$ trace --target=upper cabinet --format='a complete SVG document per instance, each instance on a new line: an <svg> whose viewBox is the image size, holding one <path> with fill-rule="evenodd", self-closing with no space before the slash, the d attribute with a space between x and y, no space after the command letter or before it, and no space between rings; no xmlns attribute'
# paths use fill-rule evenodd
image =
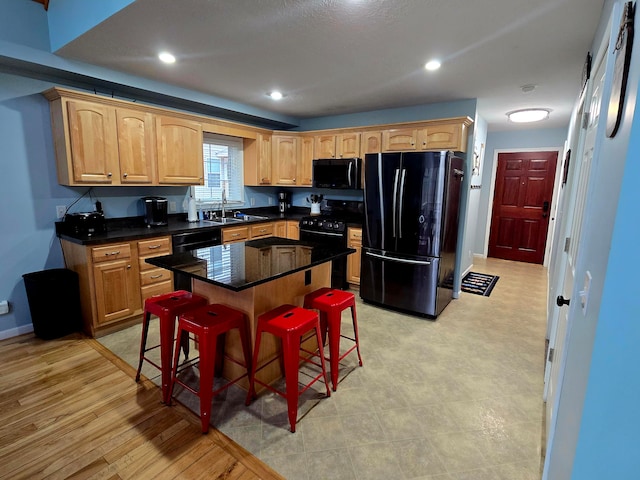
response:
<svg viewBox="0 0 640 480"><path fill-rule="evenodd" d="M467 145L467 130L472 121L467 116L462 118L441 120L382 130L382 151L386 152L393 151L432 150L449 150L465 152Z"/></svg>
<svg viewBox="0 0 640 480"><path fill-rule="evenodd" d="M137 106L132 103L69 90L54 88L43 93L50 102L52 126L58 176L58 182L63 185L188 185L203 184L202 139L202 128L201 123L170 115L154 114L151 107Z"/></svg>
<svg viewBox="0 0 640 480"><path fill-rule="evenodd" d="M115 108L76 100L65 101L60 99L51 106L54 140L58 170L58 182L65 185L86 184L119 184L119 160Z"/></svg>
<svg viewBox="0 0 640 480"><path fill-rule="evenodd" d="M273 183L277 185L287 185L292 186L297 184L297 174L298 142L299 138L297 136L281 135L273 135L272 142L272 151Z"/></svg>
<svg viewBox="0 0 640 480"><path fill-rule="evenodd" d="M366 131L362 133L361 146L361 151L363 158L365 154L375 153L380 153L382 150L382 135L381 131Z"/></svg>
<svg viewBox="0 0 640 480"><path fill-rule="evenodd" d="M124 184L150 184L157 181L156 168L156 161L155 128L152 114L123 108L116 109L118 148L120 171L120 181Z"/></svg>
<svg viewBox="0 0 640 480"><path fill-rule="evenodd" d="M314 158L349 158L360 157L360 150L361 134L358 132L352 132L348 133L327 135L315 135Z"/></svg>
<svg viewBox="0 0 640 480"><path fill-rule="evenodd" d="M162 184L204 185L203 163L203 138L202 125L197 122L159 114L156 118L158 161L158 181Z"/></svg>
<svg viewBox="0 0 640 480"><path fill-rule="evenodd" d="M270 134L258 133L255 139L244 139L244 151L243 155L244 163L244 183L251 186L268 185L272 185L272 137Z"/></svg>
<svg viewBox="0 0 640 480"><path fill-rule="evenodd" d="M299 138L299 152L297 164L297 185L306 186L312 186L312 169L314 154L314 136L303 136Z"/></svg>

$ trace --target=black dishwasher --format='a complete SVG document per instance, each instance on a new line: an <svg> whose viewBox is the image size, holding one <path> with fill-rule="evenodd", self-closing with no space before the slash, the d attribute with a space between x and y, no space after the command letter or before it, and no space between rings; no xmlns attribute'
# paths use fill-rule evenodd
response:
<svg viewBox="0 0 640 480"><path fill-rule="evenodd" d="M219 245L222 243L221 236L221 228L209 228L207 229L200 229L193 231L176 234L172 234L172 247L173 253L181 253L196 249ZM174 272L174 290L182 290L191 291L191 278L186 275L182 275Z"/></svg>

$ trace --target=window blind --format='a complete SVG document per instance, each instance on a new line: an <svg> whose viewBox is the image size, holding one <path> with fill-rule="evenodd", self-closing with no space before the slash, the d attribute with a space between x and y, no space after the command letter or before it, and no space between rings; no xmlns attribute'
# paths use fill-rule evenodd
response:
<svg viewBox="0 0 640 480"><path fill-rule="evenodd" d="M220 203L222 199L222 192L225 191L227 202L231 204L244 204L243 173L243 143L241 138L216 134L205 133L203 141L204 185L193 187L193 196L198 204L207 204Z"/></svg>

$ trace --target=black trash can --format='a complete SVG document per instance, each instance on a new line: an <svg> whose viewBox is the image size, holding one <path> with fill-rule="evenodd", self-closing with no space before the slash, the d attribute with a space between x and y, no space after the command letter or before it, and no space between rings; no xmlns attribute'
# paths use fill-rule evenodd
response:
<svg viewBox="0 0 640 480"><path fill-rule="evenodd" d="M55 339L81 330L82 319L80 306L79 283L77 273L71 270L61 268L29 273L23 275L24 282L35 335L43 339Z"/></svg>

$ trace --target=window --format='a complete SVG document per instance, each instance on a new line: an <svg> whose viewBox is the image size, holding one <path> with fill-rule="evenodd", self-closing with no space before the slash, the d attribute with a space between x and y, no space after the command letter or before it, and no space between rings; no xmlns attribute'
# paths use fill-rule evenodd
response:
<svg viewBox="0 0 640 480"><path fill-rule="evenodd" d="M222 135L205 133L203 144L204 176L204 186L194 186L192 193L198 205L210 205L217 208L222 201L222 195L224 190L228 205L244 205L243 170L243 142L241 138Z"/></svg>

